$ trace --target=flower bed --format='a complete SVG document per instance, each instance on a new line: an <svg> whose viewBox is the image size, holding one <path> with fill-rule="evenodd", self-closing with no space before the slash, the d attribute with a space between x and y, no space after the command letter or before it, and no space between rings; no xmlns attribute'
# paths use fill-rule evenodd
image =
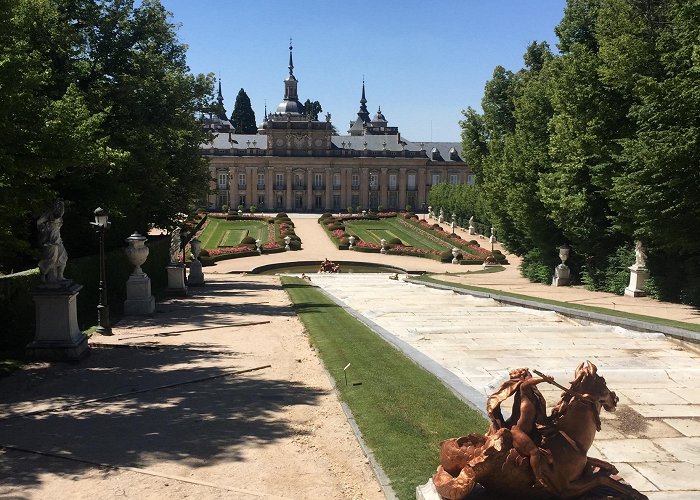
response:
<svg viewBox="0 0 700 500"><path fill-rule="evenodd" d="M410 226L421 232L425 236L435 241L447 243L474 256L474 259L467 260L477 260L480 264L491 252L477 245L458 237L454 237L446 232L439 226L436 228L424 220L417 222L402 218L398 219L401 224Z"/></svg>

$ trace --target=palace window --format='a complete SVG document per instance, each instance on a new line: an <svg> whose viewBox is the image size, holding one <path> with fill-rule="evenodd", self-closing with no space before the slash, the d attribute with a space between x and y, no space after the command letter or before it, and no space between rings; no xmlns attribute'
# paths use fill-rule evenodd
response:
<svg viewBox="0 0 700 500"><path fill-rule="evenodd" d="M320 195L316 195L315 198L315 209L322 209L323 207L322 200L322 196Z"/></svg>
<svg viewBox="0 0 700 500"><path fill-rule="evenodd" d="M324 187L323 184L323 174L321 173L314 173L314 189L321 189Z"/></svg>
<svg viewBox="0 0 700 500"><path fill-rule="evenodd" d="M303 195L299 194L296 194L295 197L295 203L294 208L297 209L303 209Z"/></svg>
<svg viewBox="0 0 700 500"><path fill-rule="evenodd" d="M434 186L440 183L440 176L439 172L438 174L433 173L435 174L432 174L432 185Z"/></svg>
<svg viewBox="0 0 700 500"><path fill-rule="evenodd" d="M370 189L378 189L378 174L372 173L370 175Z"/></svg>
<svg viewBox="0 0 700 500"><path fill-rule="evenodd" d="M276 173L275 176L275 187L276 189L280 189L284 188L285 183L284 180L284 174L282 173Z"/></svg>
<svg viewBox="0 0 700 500"><path fill-rule="evenodd" d="M238 178L238 187L241 188L245 188L246 186L246 174L244 173L239 173Z"/></svg>
<svg viewBox="0 0 700 500"><path fill-rule="evenodd" d="M263 173L258 173L257 178L257 187L260 188L264 188L265 184L265 174Z"/></svg>
<svg viewBox="0 0 700 500"><path fill-rule="evenodd" d="M246 204L246 196L244 195L239 195L239 205L245 206Z"/></svg>
<svg viewBox="0 0 700 500"><path fill-rule="evenodd" d="M352 188L356 189L359 188L360 184L360 181L359 174L352 174L351 180Z"/></svg>
<svg viewBox="0 0 700 500"><path fill-rule="evenodd" d="M334 173L333 178L333 187L336 188L340 188L341 184L341 178L339 173Z"/></svg>
<svg viewBox="0 0 700 500"><path fill-rule="evenodd" d="M261 210L264 205L265 200L265 196L260 194L259 194L257 198L258 198L257 204L258 208L259 209Z"/></svg>
<svg viewBox="0 0 700 500"><path fill-rule="evenodd" d="M221 189L226 189L227 187L228 178L228 174L226 173L219 173L218 176L218 188Z"/></svg>
<svg viewBox="0 0 700 500"><path fill-rule="evenodd" d="M409 174L407 177L407 186L409 190L414 190L416 187L416 175L414 174Z"/></svg>
<svg viewBox="0 0 700 500"><path fill-rule="evenodd" d="M359 205L359 195L355 194L354 193L351 197L351 205L353 208L357 208Z"/></svg>
<svg viewBox="0 0 700 500"><path fill-rule="evenodd" d="M475 185L475 175L471 174L470 173L467 177L467 184L472 186Z"/></svg>
<svg viewBox="0 0 700 500"><path fill-rule="evenodd" d="M338 210L340 210L340 195L333 195L333 209L337 211Z"/></svg>
<svg viewBox="0 0 700 500"><path fill-rule="evenodd" d="M397 175L395 174L390 174L389 177L389 190L394 191L397 189Z"/></svg>
<svg viewBox="0 0 700 500"><path fill-rule="evenodd" d="M388 194L388 207L389 209L394 210L398 209L398 192L394 191L390 191Z"/></svg>
<svg viewBox="0 0 700 500"><path fill-rule="evenodd" d="M303 188L304 186L303 178L304 178L303 174L299 173L295 173L294 176L294 187L297 188Z"/></svg>
<svg viewBox="0 0 700 500"><path fill-rule="evenodd" d="M449 183L455 185L453 184L458 184L458 174L449 174Z"/></svg>
<svg viewBox="0 0 700 500"><path fill-rule="evenodd" d="M283 195L278 195L276 198L276 209L283 209L284 207L284 199Z"/></svg>

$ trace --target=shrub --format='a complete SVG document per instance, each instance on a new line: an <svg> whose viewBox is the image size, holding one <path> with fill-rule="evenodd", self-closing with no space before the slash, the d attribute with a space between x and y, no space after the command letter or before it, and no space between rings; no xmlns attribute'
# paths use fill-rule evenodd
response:
<svg viewBox="0 0 700 500"><path fill-rule="evenodd" d="M344 236L338 239L339 246L349 246L349 238L346 236Z"/></svg>
<svg viewBox="0 0 700 500"><path fill-rule="evenodd" d="M478 241L476 240L471 240L470 239L469 244L478 247L480 247L480 245Z"/></svg>
<svg viewBox="0 0 700 500"><path fill-rule="evenodd" d="M241 204L240 203L237 207L237 210L242 212L243 211L245 210L245 206Z"/></svg>
<svg viewBox="0 0 700 500"><path fill-rule="evenodd" d="M394 237L387 240L387 244L394 245L403 245L402 241L398 238Z"/></svg>
<svg viewBox="0 0 700 500"><path fill-rule="evenodd" d="M281 212L277 214L275 218L278 219L279 219L283 218L288 219L288 214L283 212Z"/></svg>
<svg viewBox="0 0 700 500"><path fill-rule="evenodd" d="M384 209L383 205L378 205L377 209L377 213L378 212L380 213L384 211Z"/></svg>
<svg viewBox="0 0 700 500"><path fill-rule="evenodd" d="M201 249L200 253L200 257L209 257L209 251L206 249Z"/></svg>
<svg viewBox="0 0 700 500"><path fill-rule="evenodd" d="M451 251L444 251L440 253L440 261L443 262L449 262L451 261L453 257Z"/></svg>
<svg viewBox="0 0 700 500"><path fill-rule="evenodd" d="M407 204L405 207L405 211L410 213L411 211L412 213L412 206Z"/></svg>
<svg viewBox="0 0 700 500"><path fill-rule="evenodd" d="M300 250L301 248L301 242L297 239L292 239L289 245L291 250Z"/></svg>
<svg viewBox="0 0 700 500"><path fill-rule="evenodd" d="M352 214L353 212L353 208L350 206L348 206L347 209L348 214Z"/></svg>
<svg viewBox="0 0 700 500"><path fill-rule="evenodd" d="M222 205L221 210L223 213L227 213L229 210L229 206L227 204L223 204L225 205Z"/></svg>
<svg viewBox="0 0 700 500"><path fill-rule="evenodd" d="M251 236L246 236L242 239L241 244L253 244L254 246L256 239Z"/></svg>

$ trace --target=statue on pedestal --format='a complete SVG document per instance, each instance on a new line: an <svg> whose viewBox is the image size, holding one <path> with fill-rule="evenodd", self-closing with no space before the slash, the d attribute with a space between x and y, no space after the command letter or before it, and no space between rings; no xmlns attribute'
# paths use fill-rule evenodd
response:
<svg viewBox="0 0 700 500"><path fill-rule="evenodd" d="M38 265L40 270L42 283L50 285L65 281L63 274L68 260L67 253L63 244L60 232L63 221L63 217L65 209L63 201L58 198L50 208L41 215L37 221L37 226L39 234L39 244L41 248L42 255Z"/></svg>
<svg viewBox="0 0 700 500"><path fill-rule="evenodd" d="M621 493L626 498L640 500L648 498L620 480L614 466L602 460L586 456L597 431L601 430L600 410L614 411L618 402L616 394L608 389L604 378L597 374L597 367L588 361L579 365L569 388L560 385L551 378L533 369L537 377L533 377L527 368L511 370L509 379L487 400L487 410L492 425L484 436L475 434L446 440L441 444L440 463L432 480L438 494L449 499L466 499L478 483L489 493L504 498L539 499L579 497L602 487ZM543 382L552 384L563 390L561 399L547 416L545 400L536 387ZM505 420L501 412L501 405L512 396L513 400L511 417Z"/></svg>

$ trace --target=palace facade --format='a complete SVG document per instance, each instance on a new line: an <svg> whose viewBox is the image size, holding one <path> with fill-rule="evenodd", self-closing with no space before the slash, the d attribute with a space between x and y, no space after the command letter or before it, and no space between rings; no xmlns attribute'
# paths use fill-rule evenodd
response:
<svg viewBox="0 0 700 500"><path fill-rule="evenodd" d="M409 206L416 211L425 211L430 187L444 181L455 184L473 182L472 172L460 156L460 143L414 142L403 140L397 127L390 127L381 109L371 118L366 106L364 81L357 119L351 120L348 135L334 135L330 113L321 121L306 113L297 93L297 80L293 73L292 47L290 45L289 74L284 83L284 97L274 113L266 114L257 134L234 134L225 112L219 82L218 111L204 121L214 134L213 142L202 145L203 153L209 158L212 177L208 208L219 209L224 205L231 207L256 205L258 211L321 212L325 211L340 212L348 208L398 210Z"/></svg>

